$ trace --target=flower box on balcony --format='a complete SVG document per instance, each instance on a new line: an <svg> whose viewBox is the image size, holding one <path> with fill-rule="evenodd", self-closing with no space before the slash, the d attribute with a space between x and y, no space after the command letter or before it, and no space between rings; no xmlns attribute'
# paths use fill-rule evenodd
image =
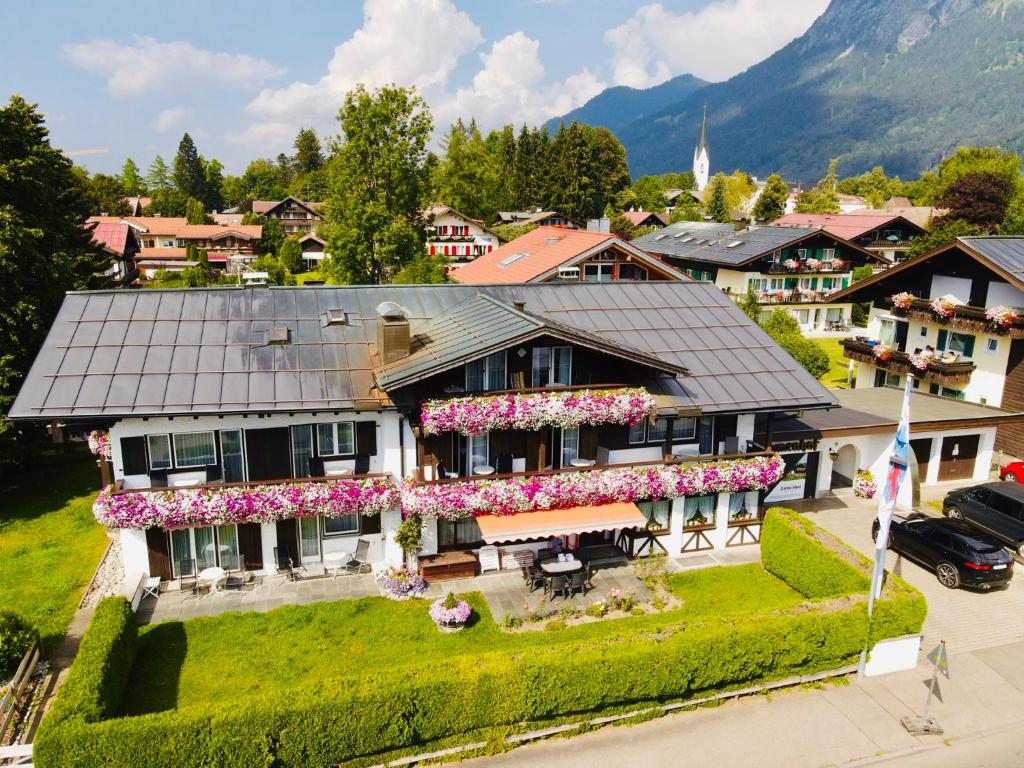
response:
<svg viewBox="0 0 1024 768"><path fill-rule="evenodd" d="M865 363L897 373L909 373L926 382L935 383L952 388L961 388L967 385L976 366L972 360L960 359L953 362L943 362L936 358L928 359L926 368L922 370L916 367L916 363L922 362L922 356L917 354L914 361L910 360L912 355L872 341L864 341L857 339L844 339L840 341L846 358Z"/></svg>
<svg viewBox="0 0 1024 768"><path fill-rule="evenodd" d="M952 328L978 333L991 333L1007 335L1011 338L1024 338L1024 317L1011 308L1000 306L987 309L966 305L956 305L948 302L943 306L944 316L938 315L933 307L935 303L928 300L914 297L907 293L899 293L890 297L889 301L894 314L926 322L940 322Z"/></svg>

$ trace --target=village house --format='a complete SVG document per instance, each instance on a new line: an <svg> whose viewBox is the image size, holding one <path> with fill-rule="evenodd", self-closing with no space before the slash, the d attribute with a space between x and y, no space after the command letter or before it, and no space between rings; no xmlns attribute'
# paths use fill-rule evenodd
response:
<svg viewBox="0 0 1024 768"><path fill-rule="evenodd" d="M324 218L319 211L323 203L301 201L291 195L280 201L261 201L257 200L252 202L252 213L279 220L285 236L315 232Z"/></svg>
<svg viewBox="0 0 1024 768"><path fill-rule="evenodd" d="M543 211L539 207L528 211L499 211L497 224L523 226L531 225L540 226L555 226L573 229L583 229L584 227L582 223L556 211Z"/></svg>
<svg viewBox="0 0 1024 768"><path fill-rule="evenodd" d="M125 222L111 223L90 223L85 224L91 233L93 242L99 244L107 254L111 256L111 267L104 273L118 280L126 280L135 268L135 261L140 248L133 228Z"/></svg>
<svg viewBox="0 0 1024 768"><path fill-rule="evenodd" d="M672 267L613 234L559 227L539 227L517 238L453 271L452 278L463 283L478 283L601 282L620 281L680 280L686 277Z"/></svg>
<svg viewBox="0 0 1024 768"><path fill-rule="evenodd" d="M308 271L314 271L320 268L322 260L330 255L326 251L326 241L313 232L300 237L299 241L302 252L303 266Z"/></svg>
<svg viewBox="0 0 1024 768"><path fill-rule="evenodd" d="M902 262L914 239L927 233L924 228L896 213L882 212L868 213L861 210L851 214L788 214L769 223L774 226L819 227L828 232L877 253L889 263Z"/></svg>
<svg viewBox="0 0 1024 768"><path fill-rule="evenodd" d="M147 196L127 196L122 199L129 206L129 215L135 217L143 216L145 209L152 203L152 198Z"/></svg>
<svg viewBox="0 0 1024 768"><path fill-rule="evenodd" d="M463 265L498 248L502 242L498 235L487 228L482 221L471 218L446 205L435 205L423 210L423 216L428 221L426 246L430 255L445 255L451 260L453 269Z"/></svg>
<svg viewBox="0 0 1024 768"><path fill-rule="evenodd" d="M658 257L693 278L712 282L736 301L740 302L752 291L765 317L776 307L783 307L791 313L805 332L827 331L847 327L851 322L852 302L824 304L828 296L850 285L853 269L864 264L883 266L887 264L882 256L817 227L786 227L756 226L738 230L727 224L681 222L633 240L633 246Z"/></svg>
<svg viewBox="0 0 1024 768"><path fill-rule="evenodd" d="M630 224L633 228L646 227L664 228L668 223L668 215L645 211L630 211L626 211L621 214Z"/></svg>
<svg viewBox="0 0 1024 768"><path fill-rule="evenodd" d="M915 388L946 397L1014 411L1024 410L1024 274L1024 237L963 237L908 260L830 296L828 302L870 302L868 325L863 335L843 340L844 355L857 363L856 387L904 386L907 374L913 374ZM1024 427L1008 424L999 429L996 447L1016 456L1024 456ZM976 451L975 447L960 444L959 454Z"/></svg>
<svg viewBox="0 0 1024 768"><path fill-rule="evenodd" d="M771 429L756 443L755 421L837 406L836 396L826 390L713 285L687 280L604 285L255 287L152 291L104 291L69 293L8 417L109 430L109 461L100 462L111 486L96 500L96 517L118 531L127 584L153 574L172 585L210 566L269 573L301 566L313 569L360 551L370 564L399 564L404 558L394 536L405 512L423 518L419 566L427 576L466 574L483 567L518 568L517 551L544 549L555 536L596 560L611 563L645 549L678 554L758 542L762 513L782 475L781 460L770 452ZM788 477L784 495L814 496L817 480L804 462L801 482ZM483 406L497 396L517 407L487 416ZM520 491L526 481L550 488L539 500ZM598 487L608 502L587 503Z"/></svg>

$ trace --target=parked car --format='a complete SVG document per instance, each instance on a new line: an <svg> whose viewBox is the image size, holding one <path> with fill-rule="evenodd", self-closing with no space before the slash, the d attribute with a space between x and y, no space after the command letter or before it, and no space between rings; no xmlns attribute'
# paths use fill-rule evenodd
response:
<svg viewBox="0 0 1024 768"><path fill-rule="evenodd" d="M1008 464L1000 470L1000 480L1009 481L1020 483L1024 483L1024 461L1016 461Z"/></svg>
<svg viewBox="0 0 1024 768"><path fill-rule="evenodd" d="M894 516L890 525L889 548L933 571L941 584L951 589L964 585L986 589L1008 583L1012 577L1014 561L997 539L974 528L962 520L928 517L916 514L906 519ZM877 539L879 524L877 518L872 525L872 538Z"/></svg>
<svg viewBox="0 0 1024 768"><path fill-rule="evenodd" d="M947 517L964 520L1001 540L1004 544L1024 558L1024 484L992 482L952 491L944 498L943 511Z"/></svg>

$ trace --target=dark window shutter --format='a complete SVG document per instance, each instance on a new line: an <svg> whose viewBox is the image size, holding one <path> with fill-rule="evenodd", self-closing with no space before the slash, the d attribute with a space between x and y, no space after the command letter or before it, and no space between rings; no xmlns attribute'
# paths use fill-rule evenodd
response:
<svg viewBox="0 0 1024 768"><path fill-rule="evenodd" d="M381 516L377 514L370 516L360 516L360 534L379 534L381 531Z"/></svg>
<svg viewBox="0 0 1024 768"><path fill-rule="evenodd" d="M973 358L975 342L975 336L971 335L963 335L963 344L964 348L962 353L964 357Z"/></svg>
<svg viewBox="0 0 1024 768"><path fill-rule="evenodd" d="M938 333L936 348L939 352L945 350L948 336L948 331L944 329L940 329Z"/></svg>
<svg viewBox="0 0 1024 768"><path fill-rule="evenodd" d="M148 474L148 465L146 453L146 441L144 436L120 438L121 456L124 475Z"/></svg>
<svg viewBox="0 0 1024 768"><path fill-rule="evenodd" d="M250 570L263 568L263 555L262 550L261 527L259 523L242 523L237 525L239 547L240 553L244 559L246 568Z"/></svg>
<svg viewBox="0 0 1024 768"><path fill-rule="evenodd" d="M166 531L160 528L147 528L146 537L149 560L150 576L158 576L163 580L168 580L172 578L169 548L169 539Z"/></svg>
<svg viewBox="0 0 1024 768"><path fill-rule="evenodd" d="M360 421L356 423L356 452L360 454L364 454L369 456L376 455L377 451L376 428L376 421Z"/></svg>

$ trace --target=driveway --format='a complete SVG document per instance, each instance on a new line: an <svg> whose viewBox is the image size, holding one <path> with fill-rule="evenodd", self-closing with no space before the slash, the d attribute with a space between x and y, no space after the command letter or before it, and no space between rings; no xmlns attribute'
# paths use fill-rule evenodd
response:
<svg viewBox="0 0 1024 768"><path fill-rule="evenodd" d="M1016 573L1008 588L984 592L964 589L950 590L940 585L934 575L920 566L889 551L886 566L924 593L928 604L928 613L924 627L923 650L927 651L942 639L946 640L950 651L962 652L1002 645L1018 641L1024 636L1024 568L1019 562L1015 566ZM870 527L877 510L877 501L860 499L851 495L847 497L825 499L812 502L819 511L811 511L809 506L801 510L807 517L828 530L868 557L873 557L873 543L870 536Z"/></svg>

